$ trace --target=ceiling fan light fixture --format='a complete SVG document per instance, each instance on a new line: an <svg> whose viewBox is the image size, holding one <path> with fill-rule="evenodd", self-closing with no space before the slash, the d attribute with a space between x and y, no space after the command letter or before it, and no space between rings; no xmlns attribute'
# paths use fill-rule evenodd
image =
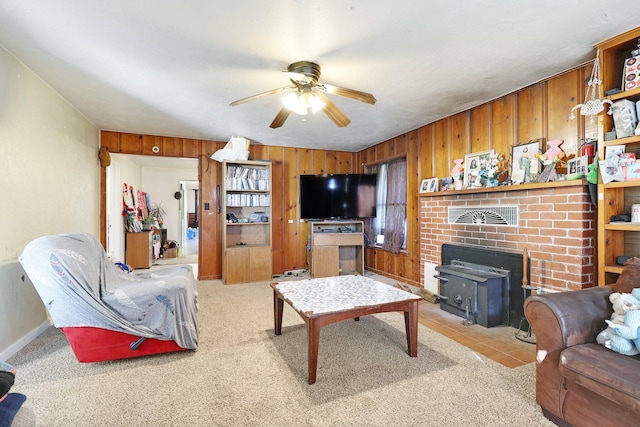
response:
<svg viewBox="0 0 640 427"><path fill-rule="evenodd" d="M323 108L325 104L322 100L313 94L309 93L290 92L282 97L282 103L291 111L300 115L307 115L310 109L312 113L315 113Z"/></svg>

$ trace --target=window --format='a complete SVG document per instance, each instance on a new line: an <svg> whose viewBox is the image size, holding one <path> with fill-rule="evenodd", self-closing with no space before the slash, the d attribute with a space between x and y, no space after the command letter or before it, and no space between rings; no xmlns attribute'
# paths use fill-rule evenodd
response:
<svg viewBox="0 0 640 427"><path fill-rule="evenodd" d="M365 225L368 246L380 247L393 253L397 253L402 249L406 249L406 158L402 158L374 165L367 168L367 173L377 173L377 196L376 217L368 220Z"/></svg>

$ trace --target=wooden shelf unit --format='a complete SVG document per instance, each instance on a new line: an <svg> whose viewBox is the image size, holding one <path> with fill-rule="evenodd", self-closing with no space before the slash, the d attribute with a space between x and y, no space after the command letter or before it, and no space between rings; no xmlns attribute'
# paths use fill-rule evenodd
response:
<svg viewBox="0 0 640 427"><path fill-rule="evenodd" d="M222 227L222 279L225 284L232 284L272 280L272 226L271 219L272 215L271 204L272 166L270 162L262 161L224 161L222 169L221 213Z"/></svg>
<svg viewBox="0 0 640 427"><path fill-rule="evenodd" d="M310 273L311 277L315 278L354 274L364 275L364 225L362 221L319 221L317 222L309 222Z"/></svg>
<svg viewBox="0 0 640 427"><path fill-rule="evenodd" d="M610 218L615 215L630 213L632 204L640 203L640 181L631 181L603 183L599 176L598 191L598 285L614 283L623 268L615 262L618 256L640 256L640 223L611 223ZM637 48L640 31L639 27L597 44L595 47L600 49L600 65L602 81L602 97L606 91L616 88L623 89L624 60L631 57L630 51ZM604 134L613 130L614 126L612 115L599 114L598 157L604 159L607 146L624 145L626 152L634 152L640 160L640 135L604 141ZM640 87L616 93L607 98L614 102L625 98L634 102L640 101Z"/></svg>

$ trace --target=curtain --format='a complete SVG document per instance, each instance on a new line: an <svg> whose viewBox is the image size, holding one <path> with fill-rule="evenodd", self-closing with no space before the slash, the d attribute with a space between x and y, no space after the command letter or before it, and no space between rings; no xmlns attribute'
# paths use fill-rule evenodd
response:
<svg viewBox="0 0 640 427"><path fill-rule="evenodd" d="M365 245L370 247L375 246L376 240L376 236L378 233L376 225L377 217L379 215L383 215L384 211L381 207L377 201L376 203L376 217L370 217L364 219L364 231ZM374 165L367 167L366 172L372 174L379 173L379 169L378 165ZM378 200L380 189L381 183L380 178L378 175L376 185L376 200ZM386 182L385 187L386 189Z"/></svg>
<svg viewBox="0 0 640 427"><path fill-rule="evenodd" d="M399 159L388 163L386 180L387 180L385 203L386 207L386 211L383 219L384 223L384 240L383 249L390 251L392 253L398 253L402 247L405 239L406 197L406 159Z"/></svg>

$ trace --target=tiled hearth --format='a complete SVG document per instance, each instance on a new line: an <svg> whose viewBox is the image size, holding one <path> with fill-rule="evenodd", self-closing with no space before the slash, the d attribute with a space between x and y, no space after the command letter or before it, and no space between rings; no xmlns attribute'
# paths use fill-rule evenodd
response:
<svg viewBox="0 0 640 427"><path fill-rule="evenodd" d="M522 252L526 249L530 257L531 285L550 290L574 290L594 286L596 279L596 255L595 251L596 227L596 211L590 200L588 184L583 180L561 182L555 184L530 184L510 187L420 194L420 263L440 264L440 252L442 243L449 243L494 248L505 251ZM450 223L449 207L478 208L501 205L518 207L518 225L500 225L483 223Z"/></svg>

